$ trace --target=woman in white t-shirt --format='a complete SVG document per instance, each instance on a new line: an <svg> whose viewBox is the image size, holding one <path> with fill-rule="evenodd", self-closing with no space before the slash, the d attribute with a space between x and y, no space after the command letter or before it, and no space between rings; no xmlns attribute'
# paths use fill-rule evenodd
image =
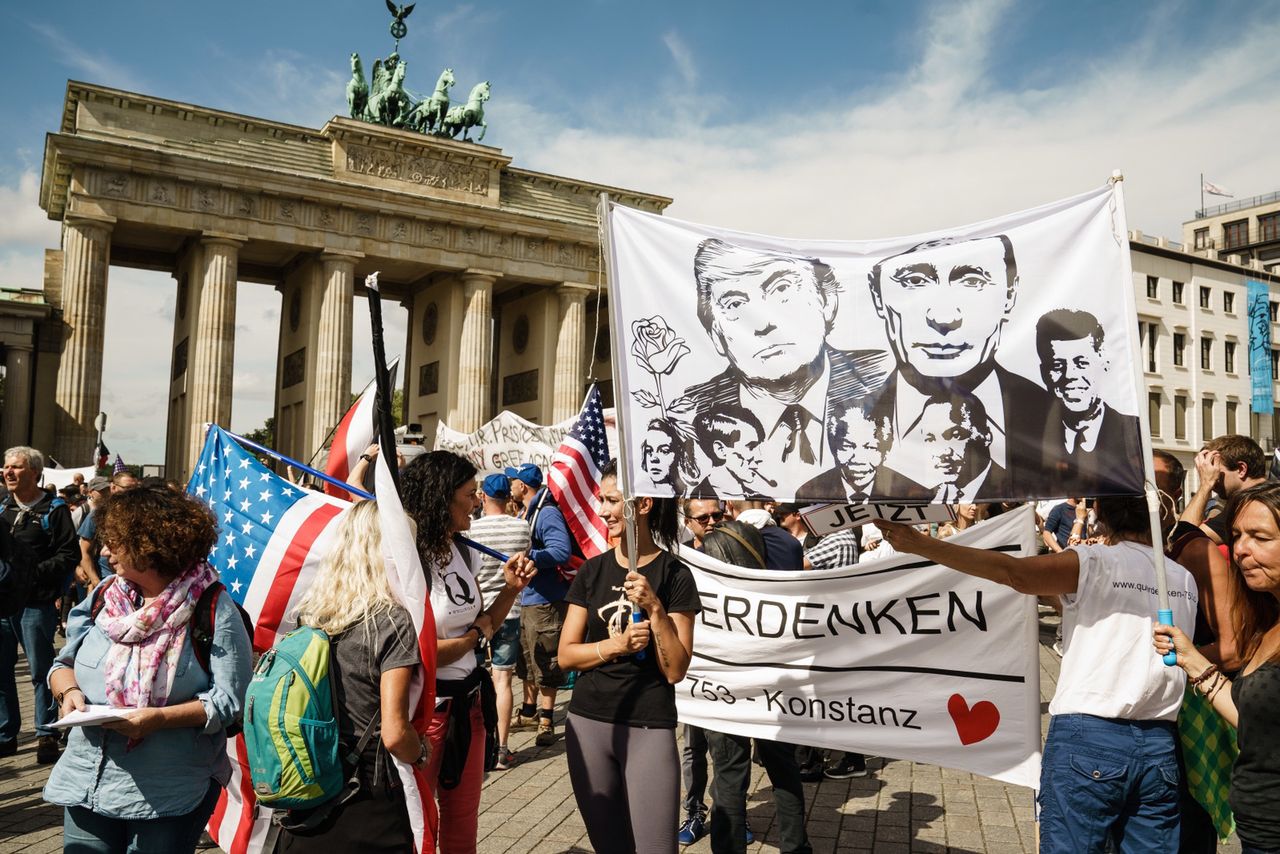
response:
<svg viewBox="0 0 1280 854"><path fill-rule="evenodd" d="M416 457L402 470L400 492L406 510L416 523L417 543L428 580L437 633L436 707L427 734L432 749L425 775L435 791L439 806L438 848L444 854L476 851L479 801L485 761L486 709L496 726L496 708L488 672L477 664L475 651L501 624L519 592L537 571L525 554L512 555L503 568L506 584L486 610L471 566L453 536L470 528L472 513L478 505L475 467L461 456L445 451L435 451Z"/></svg>
<svg viewBox="0 0 1280 854"><path fill-rule="evenodd" d="M876 522L894 548L1030 594L1062 596L1064 653L1043 756L1040 795L1040 851L1080 853L1106 851L1109 839L1119 851L1175 852L1179 844L1179 773L1176 755L1176 720L1186 676L1151 652L1150 639L1158 609L1148 511L1143 498L1106 497L1096 500L1098 523L1106 534L1103 544L1073 545L1058 553L1022 558L933 539L905 525ZM1176 562L1164 561L1175 625L1189 633L1193 630L1198 593L1193 576Z"/></svg>

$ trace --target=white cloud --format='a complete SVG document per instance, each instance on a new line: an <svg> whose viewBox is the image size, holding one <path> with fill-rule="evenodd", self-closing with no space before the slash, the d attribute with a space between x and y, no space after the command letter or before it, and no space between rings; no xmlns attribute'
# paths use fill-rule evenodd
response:
<svg viewBox="0 0 1280 854"><path fill-rule="evenodd" d="M16 186L0 185L0 210L5 213L0 219L0 246L39 243L56 243L59 233L59 226L56 222L50 221L38 205L39 177L35 171L28 170L21 173Z"/></svg>
<svg viewBox="0 0 1280 854"><path fill-rule="evenodd" d="M663 35L663 42L669 52L676 67L685 85L691 87L697 84L698 74L692 51L688 47L678 33L672 31Z"/></svg>

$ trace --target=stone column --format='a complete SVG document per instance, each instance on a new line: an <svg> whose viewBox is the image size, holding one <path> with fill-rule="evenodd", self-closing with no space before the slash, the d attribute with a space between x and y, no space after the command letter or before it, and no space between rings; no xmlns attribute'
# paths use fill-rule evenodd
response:
<svg viewBox="0 0 1280 854"><path fill-rule="evenodd" d="M471 432L477 429L486 421L493 378L492 329L492 289L498 274L476 270L468 270L462 275L463 291L463 310L462 331L458 356L458 383L456 408L449 421L450 426L462 432Z"/></svg>
<svg viewBox="0 0 1280 854"><path fill-rule="evenodd" d="M577 415L581 408L586 371L585 358L586 322L585 300L592 289L583 285L566 283L558 289L559 309L558 339L556 346L552 409L552 424Z"/></svg>
<svg viewBox="0 0 1280 854"><path fill-rule="evenodd" d="M321 256L322 276L319 314L315 340L314 379L310 433L305 453L309 455L319 448L350 405L352 360L352 324L355 265L360 255L325 251Z"/></svg>
<svg viewBox="0 0 1280 854"><path fill-rule="evenodd" d="M198 297L194 300L196 313L189 358L188 395L190 410L190 426L185 459L180 461L182 472L166 472L169 477L185 479L198 457L204 441L204 424L214 422L227 429L231 420L238 249L245 241L227 235L207 234L200 241L200 260L197 270Z"/></svg>
<svg viewBox="0 0 1280 854"><path fill-rule="evenodd" d="M12 343L7 345L5 364L6 370L3 414L0 418L0 448L31 444L30 421L32 385L32 367L33 345L29 343Z"/></svg>
<svg viewBox="0 0 1280 854"><path fill-rule="evenodd" d="M114 220L68 215L64 221L63 238L64 261L62 287L62 304L65 333L61 363L55 390L56 422L53 446L40 449L52 453L64 466L73 467L90 464L96 436L93 425L101 403L102 356L104 345L105 318L111 230ZM46 438L35 437L40 444L47 444Z"/></svg>

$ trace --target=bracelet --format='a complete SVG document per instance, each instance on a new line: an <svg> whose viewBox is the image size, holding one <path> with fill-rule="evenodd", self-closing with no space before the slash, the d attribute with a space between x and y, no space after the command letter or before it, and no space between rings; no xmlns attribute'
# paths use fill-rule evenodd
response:
<svg viewBox="0 0 1280 854"><path fill-rule="evenodd" d="M412 763L416 768L422 768L426 763L428 755L428 744L426 740L422 740L420 735L420 750L419 755L416 760Z"/></svg>
<svg viewBox="0 0 1280 854"><path fill-rule="evenodd" d="M1210 663L1208 667L1197 677L1190 679L1190 684L1194 686L1198 686L1218 672L1216 664Z"/></svg>
<svg viewBox="0 0 1280 854"><path fill-rule="evenodd" d="M55 695L55 700L58 706L61 706L66 695L72 691L79 691L85 697L83 690L77 685L73 685L56 694Z"/></svg>
<svg viewBox="0 0 1280 854"><path fill-rule="evenodd" d="M1212 691L1206 694L1206 698L1211 705L1214 699L1223 686L1229 683L1229 680L1223 674L1219 673L1218 677L1215 681Z"/></svg>
<svg viewBox="0 0 1280 854"><path fill-rule="evenodd" d="M601 645L602 641L597 641L596 645L596 651L599 658L602 663L608 663L608 661L603 655L601 651Z"/></svg>
<svg viewBox="0 0 1280 854"><path fill-rule="evenodd" d="M474 630L477 635L476 648L478 649L484 640L484 633L477 625L473 624L467 628L467 632Z"/></svg>
<svg viewBox="0 0 1280 854"><path fill-rule="evenodd" d="M1201 694L1207 698L1214 689L1220 687L1220 682L1224 677L1220 674L1215 674L1213 678L1202 685L1196 685L1197 689Z"/></svg>

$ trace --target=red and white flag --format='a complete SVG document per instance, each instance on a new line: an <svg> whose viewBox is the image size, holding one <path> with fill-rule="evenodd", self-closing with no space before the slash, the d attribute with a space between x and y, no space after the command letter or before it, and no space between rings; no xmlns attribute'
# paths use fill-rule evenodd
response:
<svg viewBox="0 0 1280 854"><path fill-rule="evenodd" d="M383 547L390 584L414 621L423 666L415 674L410 687L410 704L413 726L418 732L425 732L434 709L437 642L435 620L414 534L402 505L387 460L389 455L382 451L375 462L375 490ZM438 831L438 819L433 794L424 775L412 766L393 757L406 797L406 804L417 852L434 852Z"/></svg>
<svg viewBox="0 0 1280 854"><path fill-rule="evenodd" d="M563 514L566 522L584 556L589 559L609 549L607 526L599 514L600 473L610 458L599 389L594 383L588 392L577 421L566 436L552 458L547 486ZM581 561L572 561L572 572L561 574L568 576L576 573Z"/></svg>
<svg viewBox="0 0 1280 854"><path fill-rule="evenodd" d="M1227 197L1234 197L1230 191L1212 182L1202 179L1202 188L1203 192L1211 195L1215 195Z"/></svg>
<svg viewBox="0 0 1280 854"><path fill-rule="evenodd" d="M374 442L376 427L376 380L371 380L342 418L334 432L324 473L345 482L360 455ZM348 496L347 491L326 482L325 490L328 494L343 498ZM399 360L398 356L388 368L390 379L389 386L394 389Z"/></svg>

